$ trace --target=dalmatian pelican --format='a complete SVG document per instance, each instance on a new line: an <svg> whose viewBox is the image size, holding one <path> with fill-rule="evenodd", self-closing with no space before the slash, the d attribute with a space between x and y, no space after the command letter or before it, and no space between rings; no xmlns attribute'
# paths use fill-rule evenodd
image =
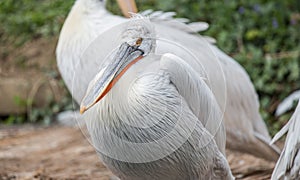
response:
<svg viewBox="0 0 300 180"><path fill-rule="evenodd" d="M182 53L182 48L168 46L166 43L157 42L157 50L160 54L170 52L186 61L199 75L204 77L209 81L208 85L214 94L224 116L227 137L226 142L226 146L231 149L252 154L253 155L273 161L277 160L279 156L279 151L277 147L269 144L271 140L266 126L259 113L259 106L258 97L247 73L240 65L214 45L209 43L210 48L214 53L214 55L205 48L207 43L206 39L194 32L206 30L208 25L202 22L188 23L186 19L173 19L174 13L168 12L167 13L146 11L144 14L148 15L153 22L158 36L168 41L176 42L187 49L198 58L199 64L192 63L190 54ZM103 46L97 60L83 60L81 57L83 53L96 38L106 32L109 32L112 27L128 21L128 19L114 15L107 11L105 7L106 0L76 0L76 1L65 22L61 31L56 51L57 61L58 67L64 81L77 103L80 103L85 93L89 83L98 72L99 63L99 59L103 59L110 52L110 48L112 43L109 37L114 36L112 31L102 38L106 40L106 46ZM120 4L123 12L134 11L136 8L133 0L123 0Z"/></svg>
<svg viewBox="0 0 300 180"><path fill-rule="evenodd" d="M294 113L291 118L288 122L274 137L271 143L275 142L281 137L285 134L287 133L287 136L285 142L284 148L280 156L278 161L272 174L272 180L293 180L300 179L300 100L298 100L298 104ZM282 102L286 104L286 101ZM287 101L289 100L288 98Z"/></svg>
<svg viewBox="0 0 300 180"><path fill-rule="evenodd" d="M226 134L222 119L222 114L212 92L198 74L183 60L175 55L168 53L159 55L155 52L156 40L155 31L150 21L139 15L135 15L132 21L130 21L122 34L121 43L117 51L109 61L101 66L98 73L90 83L87 92L82 101L80 111L82 113L86 112L87 127L97 152L105 164L116 175L123 180L146 179L152 180L169 179L233 179L228 163L225 157L225 148Z"/></svg>

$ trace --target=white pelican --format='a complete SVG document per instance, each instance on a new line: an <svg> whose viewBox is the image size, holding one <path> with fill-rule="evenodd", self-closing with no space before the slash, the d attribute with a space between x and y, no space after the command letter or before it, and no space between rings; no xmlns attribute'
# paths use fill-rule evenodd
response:
<svg viewBox="0 0 300 180"><path fill-rule="evenodd" d="M159 53L163 53L170 52L184 59L187 63L193 67L195 71L209 80L209 86L214 94L222 110L225 111L225 122L227 137L227 147L236 150L249 153L259 157L274 161L278 159L279 153L278 148L268 145L271 139L265 124L259 113L259 105L257 95L248 75L241 66L211 43L210 47L215 53L219 59L218 60L203 48L206 43L204 39L187 32L191 28L198 30L203 30L208 25L202 23L186 24L175 21L172 17L173 13L166 13L158 12L150 15L156 20L155 25L157 32L157 36L168 40L177 42L191 51L198 59L205 69L207 74L203 74L202 68L190 61L191 57L186 54L182 53L182 49L170 47L162 43L157 45ZM105 0L77 0L74 5L65 22L60 35L56 53L58 66L61 74L74 99L79 103L83 97L89 82L94 77L97 72L98 62L91 60L83 62L80 58L85 49L99 36L114 26L127 21L127 19L113 15L105 9ZM102 60L111 49L102 46ZM221 71L218 62L225 73L225 81ZM133 4L134 0L129 3L122 3L123 7L128 4ZM108 38L107 43L110 48L110 42ZM126 8L130 10L134 8ZM128 2L128 0L123 1Z"/></svg>
<svg viewBox="0 0 300 180"><path fill-rule="evenodd" d="M287 133L287 136L285 142L284 148L280 156L278 161L272 174L272 180L295 180L300 179L300 100L299 98L298 103L298 104L294 113L289 121L275 136L272 141L273 144L276 141L286 133Z"/></svg>
<svg viewBox="0 0 300 180"><path fill-rule="evenodd" d="M159 55L155 53L156 39L154 29L150 21L138 15L127 26L122 34L123 41L114 57L101 67L98 73L91 82L81 105L81 113L86 112L87 127L97 151L103 161L110 170L120 178L125 180L146 179L153 180L168 179L172 180L179 179L233 179L229 166L225 157L225 146L226 134L222 119L222 114L214 97L207 85L193 69L185 61L174 55L170 54Z"/></svg>

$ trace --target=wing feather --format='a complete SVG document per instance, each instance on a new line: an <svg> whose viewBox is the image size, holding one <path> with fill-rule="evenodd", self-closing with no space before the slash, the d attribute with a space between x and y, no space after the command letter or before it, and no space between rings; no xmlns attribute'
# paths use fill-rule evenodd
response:
<svg viewBox="0 0 300 180"><path fill-rule="evenodd" d="M288 179L299 179L300 177L300 161L299 163L300 157L300 100L294 113L288 123L279 133L275 135L275 139L272 140L274 141L284 134L287 130L288 129L287 135L285 143L284 148L276 165L272 175L272 179L278 179L278 177L284 177Z"/></svg>
<svg viewBox="0 0 300 180"><path fill-rule="evenodd" d="M293 102L298 99L300 98L300 90L294 92L286 98L279 104L275 114L276 114L276 116L282 115L283 114L287 111L291 109L293 106Z"/></svg>
<svg viewBox="0 0 300 180"><path fill-rule="evenodd" d="M178 91L181 95L186 101L192 111L199 119L210 133L214 136L217 144L221 152L225 155L225 150L226 134L222 119L222 114L213 94L209 88L204 81L196 71L183 60L173 54L167 53L162 56L160 63L161 68L165 70L169 73L171 82L174 84Z"/></svg>

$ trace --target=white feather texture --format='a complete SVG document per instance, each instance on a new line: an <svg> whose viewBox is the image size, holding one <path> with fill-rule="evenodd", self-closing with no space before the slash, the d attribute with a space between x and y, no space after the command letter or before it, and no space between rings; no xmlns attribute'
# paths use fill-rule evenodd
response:
<svg viewBox="0 0 300 180"><path fill-rule="evenodd" d="M300 97L300 90L299 90L297 91L296 91L291 94L281 102L278 106L276 110L276 116L279 116L283 114L292 108L293 106L294 101L298 100Z"/></svg>
<svg viewBox="0 0 300 180"><path fill-rule="evenodd" d="M150 36L156 36L149 20L135 17L124 30L121 41L122 45L112 60L131 57L124 57L124 41L141 37L152 38L148 41L144 38L139 46L143 51L144 58L132 65L100 102L86 112L87 127L92 139L93 145L107 167L119 177L124 180L141 179L202 179L233 179L230 169L225 157L225 147L226 135L221 112L214 96L204 81L185 61L174 55L170 54L158 55L144 51L146 50L152 51L150 47L154 47L155 40ZM92 80L89 89L99 86ZM109 65L102 68L111 69ZM104 71L99 71L100 77ZM128 36L123 35L128 31ZM94 78L99 79L98 74Z"/></svg>
<svg viewBox="0 0 300 180"><path fill-rule="evenodd" d="M174 55L167 54L160 56L149 54L130 68L104 98L87 112L87 126L97 151L106 165L121 179L212 179L233 179L229 166L224 155L226 134L222 120L222 115L213 95L205 83L200 77L194 78L197 73L182 60Z"/></svg>
<svg viewBox="0 0 300 180"><path fill-rule="evenodd" d="M300 179L300 102L298 99L298 104L294 113L289 121L284 127L281 131L277 133L273 142L280 138L282 136L287 132L287 136L285 142L284 148L276 165L272 175L272 180L282 179L285 180L295 180Z"/></svg>
<svg viewBox="0 0 300 180"><path fill-rule="evenodd" d="M211 38L195 35L194 30L199 31L205 30L209 25L203 22L187 24L188 20L183 18L179 19L173 19L174 13L154 12L150 10L143 13L149 16L157 33L156 38L160 40L156 45L157 54L171 53L183 59L188 65L192 67L199 77L205 78L207 84L215 96L222 112L225 112L224 118L227 134L227 147L236 150L249 153L270 160L276 160L279 155L276 148L269 145L270 137L264 122L259 114L259 107L257 95L248 75L242 67L231 58L213 45L206 43L214 41ZM99 71L100 66L113 49L117 47L116 38L118 30L122 23L129 21L119 16L115 16L105 10L104 4L94 0L77 0L66 20L60 35L56 53L58 66L62 76L74 99L80 103L88 86L88 84ZM102 46L89 51L89 58L82 58L93 43L97 37L103 40Z"/></svg>

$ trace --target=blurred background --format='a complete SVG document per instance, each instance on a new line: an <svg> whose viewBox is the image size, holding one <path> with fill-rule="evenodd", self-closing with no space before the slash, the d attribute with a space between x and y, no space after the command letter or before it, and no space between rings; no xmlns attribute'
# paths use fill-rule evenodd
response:
<svg viewBox="0 0 300 180"><path fill-rule="evenodd" d="M204 21L210 23L210 28L204 34L215 38L220 48L239 62L249 74L259 95L261 107L260 111L269 128L272 136L289 120L290 112L280 117L275 117L274 113L279 103L286 97L294 91L300 89L300 0L277 0L269 1L263 0L241 1L224 0L220 1L204 0L136 0L139 10L149 9L178 12L177 16L188 18L192 21ZM1 0L0 5L0 121L1 126L30 123L49 125L55 121L55 115L62 111L72 109L74 105L57 70L55 56L55 49L60 30L74 0ZM109 10L116 14L121 14L114 0L109 0L107 5Z"/></svg>

